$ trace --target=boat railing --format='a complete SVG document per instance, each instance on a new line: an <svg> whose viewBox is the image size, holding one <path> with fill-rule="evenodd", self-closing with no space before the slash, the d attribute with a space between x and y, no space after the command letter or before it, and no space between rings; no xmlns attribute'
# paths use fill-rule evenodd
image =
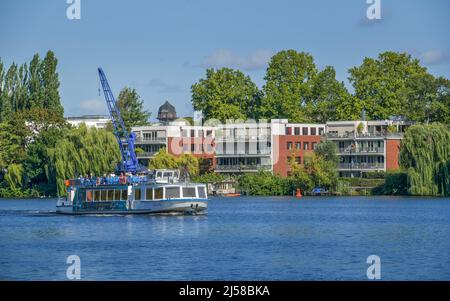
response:
<svg viewBox="0 0 450 301"><path fill-rule="evenodd" d="M148 183L154 180L150 177L146 176L138 176L132 175L134 176L118 176L96 177L91 177L72 179L66 181L66 186L80 186L84 187L97 186L122 185L137 184Z"/></svg>

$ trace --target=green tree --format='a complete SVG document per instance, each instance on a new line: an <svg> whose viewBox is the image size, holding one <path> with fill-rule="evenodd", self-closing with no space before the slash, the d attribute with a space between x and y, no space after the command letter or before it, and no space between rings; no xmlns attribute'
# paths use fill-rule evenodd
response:
<svg viewBox="0 0 450 301"><path fill-rule="evenodd" d="M423 121L428 104L437 92L433 86L435 79L427 73L427 69L420 65L419 60L413 58L407 53L386 52L379 54L378 59L365 58L362 65L349 69L350 76L349 79L355 90L355 95L363 104L369 119L386 119L393 115L402 115L412 120Z"/></svg>
<svg viewBox="0 0 450 301"><path fill-rule="evenodd" d="M52 109L53 111L63 117L64 110L60 102L59 87L59 77L56 69L58 61L57 60L54 53L52 51L48 51L45 57L40 66L41 72L41 85L43 101L43 108Z"/></svg>
<svg viewBox="0 0 450 301"><path fill-rule="evenodd" d="M150 160L149 165L149 169L175 169L178 167L176 157L168 153L165 148L161 148Z"/></svg>
<svg viewBox="0 0 450 301"><path fill-rule="evenodd" d="M428 125L416 125L412 126L406 131L404 141L403 139L400 154L400 167L407 172L407 178L408 194L415 195L448 196L450 193L450 132L448 125L436 124Z"/></svg>
<svg viewBox="0 0 450 301"><path fill-rule="evenodd" d="M245 75L239 71L227 68L216 69L206 69L206 78L192 85L191 89L192 97L192 103L195 110L202 110L205 119L217 119L224 122L228 119L241 119L245 120L249 118L256 118L256 113L254 110L255 104L260 96L257 86L251 81L250 77Z"/></svg>
<svg viewBox="0 0 450 301"><path fill-rule="evenodd" d="M127 88L122 89L118 97L117 104L126 127L129 132L133 126L139 126L148 124L151 113L143 109L143 102L135 89Z"/></svg>
<svg viewBox="0 0 450 301"><path fill-rule="evenodd" d="M32 59L30 63L29 70L29 82L28 86L29 94L29 98L28 103L26 107L28 108L44 108L44 103L43 99L44 95L41 79L41 61L38 54L35 54Z"/></svg>
<svg viewBox="0 0 450 301"><path fill-rule="evenodd" d="M336 165L335 167L336 169L339 159L337 155L337 149L336 144L332 141L321 141L323 142L317 144L315 150L316 155L325 160L333 163Z"/></svg>
<svg viewBox="0 0 450 301"><path fill-rule="evenodd" d="M356 115L359 116L358 107L353 105L348 108L342 104L346 105L346 103L352 100L352 96L348 92L343 83L336 80L336 73L333 67L327 66L324 70L320 71L312 80L311 95L311 99L307 102L308 114L314 122L324 123L331 120L340 120L344 119L348 121L349 115L352 116ZM344 116L337 114L342 110L346 111Z"/></svg>
<svg viewBox="0 0 450 301"><path fill-rule="evenodd" d="M283 50L274 55L270 60L265 77L266 83L263 88L264 94L260 108L260 116L267 119L278 118L287 118L292 122L301 122L310 121L311 117L308 111L310 100L312 96L312 79L316 76L317 72L313 57L309 54L304 52L298 52L294 50Z"/></svg>
<svg viewBox="0 0 450 301"><path fill-rule="evenodd" d="M17 64L13 63L8 70L5 76L3 87L2 96L2 106L0 112L1 120L6 120L10 118L14 111L15 113L17 96L16 92L18 81Z"/></svg>

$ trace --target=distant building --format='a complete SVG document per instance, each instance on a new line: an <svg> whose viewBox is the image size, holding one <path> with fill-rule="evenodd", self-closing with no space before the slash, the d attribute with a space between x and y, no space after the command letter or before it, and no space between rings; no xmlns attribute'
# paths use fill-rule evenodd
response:
<svg viewBox="0 0 450 301"><path fill-rule="evenodd" d="M66 121L74 126L78 127L79 125L84 123L88 128L89 128L93 127L99 129L104 128L108 127L107 126L111 121L110 117L99 115L82 115L84 116L76 117L68 117L67 116Z"/></svg>
<svg viewBox="0 0 450 301"><path fill-rule="evenodd" d="M171 122L177 119L177 116L176 111L174 106L172 105L167 101L163 104L163 105L159 107L157 119L162 123L166 123Z"/></svg>

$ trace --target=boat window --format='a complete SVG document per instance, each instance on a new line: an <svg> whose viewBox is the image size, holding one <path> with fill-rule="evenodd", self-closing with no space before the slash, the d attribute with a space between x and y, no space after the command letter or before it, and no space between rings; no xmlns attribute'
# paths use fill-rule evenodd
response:
<svg viewBox="0 0 450 301"><path fill-rule="evenodd" d="M153 189L151 188L147 188L146 191L146 200L151 200L155 199L153 197Z"/></svg>
<svg viewBox="0 0 450 301"><path fill-rule="evenodd" d="M197 187L198 193L198 197L201 198L206 198L206 194L205 187L199 186Z"/></svg>
<svg viewBox="0 0 450 301"><path fill-rule="evenodd" d="M121 199L123 200L127 200L127 190L121 190Z"/></svg>
<svg viewBox="0 0 450 301"><path fill-rule="evenodd" d="M101 190L101 199L102 201L106 201L107 199L107 190Z"/></svg>
<svg viewBox="0 0 450 301"><path fill-rule="evenodd" d="M160 188L156 188L154 191L154 199L162 199L163 197L163 189L161 186Z"/></svg>
<svg viewBox="0 0 450 301"><path fill-rule="evenodd" d="M117 201L121 200L120 199L120 190L114 190L114 199Z"/></svg>
<svg viewBox="0 0 450 301"><path fill-rule="evenodd" d="M87 190L86 193L86 201L91 202L93 201L93 197L92 190Z"/></svg>
<svg viewBox="0 0 450 301"><path fill-rule="evenodd" d="M179 198L180 196L180 187L166 187L166 198Z"/></svg>
<svg viewBox="0 0 450 301"><path fill-rule="evenodd" d="M137 200L141 200L141 189L139 188L137 189L135 189L134 194L135 192L134 199Z"/></svg>
<svg viewBox="0 0 450 301"><path fill-rule="evenodd" d="M107 195L107 200L109 201L113 201L114 199L114 190L108 190Z"/></svg>
<svg viewBox="0 0 450 301"><path fill-rule="evenodd" d="M195 198L196 196L195 187L183 187L183 197L193 197Z"/></svg>
<svg viewBox="0 0 450 301"><path fill-rule="evenodd" d="M100 199L100 190L94 190L94 201L100 201L101 197Z"/></svg>
<svg viewBox="0 0 450 301"><path fill-rule="evenodd" d="M172 177L172 172L164 172L163 175L164 178L171 177Z"/></svg>
<svg viewBox="0 0 450 301"><path fill-rule="evenodd" d="M156 177L158 178L162 177L162 172L157 172L157 176Z"/></svg>

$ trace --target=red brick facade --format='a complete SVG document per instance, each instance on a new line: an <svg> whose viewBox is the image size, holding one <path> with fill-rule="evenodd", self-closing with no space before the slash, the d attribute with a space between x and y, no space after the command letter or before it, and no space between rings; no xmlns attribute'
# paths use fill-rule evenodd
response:
<svg viewBox="0 0 450 301"><path fill-rule="evenodd" d="M274 174L277 174L283 176L287 176L290 170L288 163L289 158L293 156L298 163L303 164L305 155L309 153L313 152L315 144L320 143L320 136L316 135L273 135L273 170Z"/></svg>
<svg viewBox="0 0 450 301"><path fill-rule="evenodd" d="M386 164L386 170L391 170L400 168L399 167L399 156L400 146L401 140L397 139L387 139L385 143L386 143L386 156L385 160Z"/></svg>

